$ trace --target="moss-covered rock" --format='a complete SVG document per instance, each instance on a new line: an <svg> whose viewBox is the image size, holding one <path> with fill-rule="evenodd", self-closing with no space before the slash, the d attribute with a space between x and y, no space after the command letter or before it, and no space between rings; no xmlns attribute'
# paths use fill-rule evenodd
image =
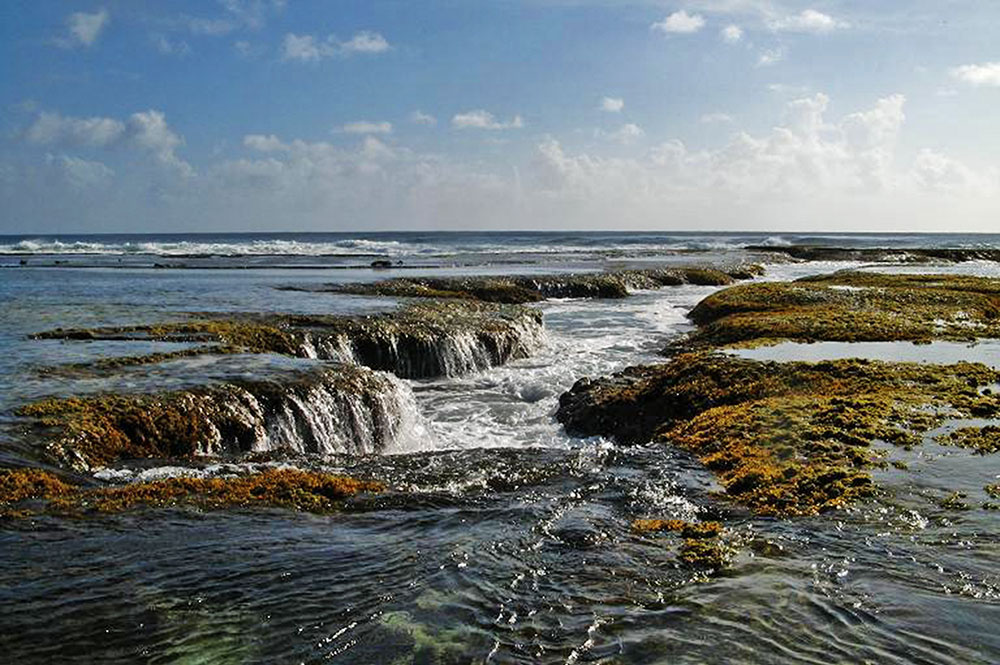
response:
<svg viewBox="0 0 1000 665"><path fill-rule="evenodd" d="M44 502L42 512L77 515L86 512L118 512L139 506L154 507L184 505L207 509L278 507L307 512L325 512L335 509L345 499L363 492L380 492L385 488L382 483L323 473L289 469L274 469L231 478L188 478L182 477L110 487L87 488L67 483L50 473L39 469L0 469L0 514L9 517L25 517L37 513L34 509L17 509L18 505L30 499Z"/></svg>
<svg viewBox="0 0 1000 665"><path fill-rule="evenodd" d="M711 268L688 267L624 270L595 273L531 276L486 276L427 278L419 277L398 278L371 283L333 284L322 287L301 287L301 290L322 291L362 295L414 298L443 298L475 300L498 303L518 304L538 302L550 298L624 298L633 290L650 289L687 284L720 286L730 284L737 279L749 279L763 273L763 268L755 264L745 264L723 270ZM286 286L280 288L297 291L300 287Z"/></svg>
<svg viewBox="0 0 1000 665"><path fill-rule="evenodd" d="M878 463L868 446L878 440L906 446L920 444L923 435L949 417L971 417L973 411L1000 413L1000 400L985 402L977 387L996 383L1000 374L984 366L966 363L942 366L851 360L811 363L766 363L715 354L683 354L668 364L630 368L619 374L596 380L582 380L561 397L557 417L572 434L613 436L624 443L655 440L678 446L694 453L717 477L731 497L763 515L806 515L841 506L875 491L867 470Z"/></svg>
<svg viewBox="0 0 1000 665"><path fill-rule="evenodd" d="M86 470L126 459L232 455L277 448L308 453L354 452L359 453L379 452L406 426L406 406L399 382L363 367L342 364L293 373L281 379L231 382L204 387L148 394L110 394L41 400L21 407L16 413L25 419L26 437L39 441L55 460L76 470Z"/></svg>
<svg viewBox="0 0 1000 665"><path fill-rule="evenodd" d="M202 353L269 353L355 362L373 369L389 371L405 378L423 378L460 374L484 369L528 356L541 344L543 333L542 312L528 307L467 301L443 300L413 304L396 311L363 316L282 315L233 314L225 318L199 319L151 325L84 329L57 329L36 334L37 339L95 340L135 340L213 344L201 348ZM198 350L186 350L173 353L98 361L109 366L126 366L198 354Z"/></svg>
<svg viewBox="0 0 1000 665"><path fill-rule="evenodd" d="M945 275L891 275L863 272L840 272L793 282L759 283L740 285L712 294L700 302L688 315L700 327L687 343L701 346L734 344L749 345L763 341L789 340L808 341L927 341L935 339L964 340L1000 337L1000 279Z"/></svg>

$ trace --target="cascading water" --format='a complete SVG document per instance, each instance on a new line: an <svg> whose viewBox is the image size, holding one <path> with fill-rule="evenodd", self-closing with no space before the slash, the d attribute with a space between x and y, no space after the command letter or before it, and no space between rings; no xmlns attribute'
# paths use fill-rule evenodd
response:
<svg viewBox="0 0 1000 665"><path fill-rule="evenodd" d="M361 380L344 385L342 368L326 370L317 381L309 385L293 385L277 393L260 396L243 387L231 394L235 397L224 402L225 411L242 421L245 430L252 432L251 441L241 443L242 449L257 452L281 450L309 454L376 454L395 449L408 449L423 446L428 435L409 385L392 375L352 367L351 374L360 374ZM232 446L221 439L206 449L206 454Z"/></svg>

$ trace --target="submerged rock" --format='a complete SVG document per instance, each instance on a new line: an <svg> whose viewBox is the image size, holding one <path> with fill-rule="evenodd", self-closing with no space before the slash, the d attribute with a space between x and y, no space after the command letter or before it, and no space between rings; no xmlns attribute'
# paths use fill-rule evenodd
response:
<svg viewBox="0 0 1000 665"><path fill-rule="evenodd" d="M1000 279L947 275L892 275L863 272L839 272L792 282L759 283L740 285L712 294L700 302L688 315L700 328L683 345L757 344L785 340L814 341L892 341L969 340L1000 337Z"/></svg>
<svg viewBox="0 0 1000 665"><path fill-rule="evenodd" d="M737 279L748 279L763 273L763 268L755 264L747 264L724 270L709 268L668 268L625 270L597 273L533 276L490 276L427 278L399 278L370 283L344 284L332 284L321 287L279 287L288 290L317 291L363 295L420 298L442 298L476 300L487 302L518 304L537 302L550 298L624 298L633 290L650 289L687 284L722 286L733 283Z"/></svg>
<svg viewBox="0 0 1000 665"><path fill-rule="evenodd" d="M323 366L282 380L230 382L206 387L150 394L108 394L77 398L55 398L32 403L18 409L18 415L27 419L29 434L42 441L49 453L60 462L77 470L86 470L128 458L186 458L206 455L215 456L276 450L310 453L377 453L415 431L420 419L409 387L390 376L352 365Z"/></svg>
<svg viewBox="0 0 1000 665"><path fill-rule="evenodd" d="M718 478L728 495L762 515L806 515L834 508L872 494L875 489L867 470L880 463L868 449L875 440L906 446L916 445L945 419L1000 414L1000 398L979 393L977 387L996 383L1000 374L982 365L966 363L942 366L851 360L811 363L766 363L715 354L683 354L667 364L630 368L616 375L595 380L582 380L561 397L557 417L571 434L612 436L624 443L658 440L693 452Z"/></svg>
<svg viewBox="0 0 1000 665"><path fill-rule="evenodd" d="M365 316L282 315L250 314L149 325L84 329L59 329L35 334L36 339L96 340L128 340L205 343L218 345L204 348L208 353L275 353L293 356L355 363L379 370L389 371L403 378L423 378L459 375L488 368L531 355L543 343L544 333L541 312L528 307L464 301L442 301L413 304L396 311ZM197 354L197 350L184 350L173 355L179 356ZM142 364L145 356L121 364ZM152 362L168 358L165 354Z"/></svg>

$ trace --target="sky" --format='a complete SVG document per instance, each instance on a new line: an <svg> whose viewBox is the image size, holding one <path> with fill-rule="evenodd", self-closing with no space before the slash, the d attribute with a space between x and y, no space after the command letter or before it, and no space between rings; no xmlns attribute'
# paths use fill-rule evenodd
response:
<svg viewBox="0 0 1000 665"><path fill-rule="evenodd" d="M675 0L177 0L3 0L0 11L0 233L451 230L527 230L1000 231L1000 3L993 0Z"/></svg>

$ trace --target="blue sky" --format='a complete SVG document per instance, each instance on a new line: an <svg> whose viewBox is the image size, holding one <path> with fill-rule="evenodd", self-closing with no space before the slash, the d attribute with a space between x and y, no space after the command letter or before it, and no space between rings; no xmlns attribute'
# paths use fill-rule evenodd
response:
<svg viewBox="0 0 1000 665"><path fill-rule="evenodd" d="M0 109L0 233L156 231L450 229L680 229L997 231L1000 213L1000 2L980 1L699 0L670 2L614 0L382 1L245 0L58 2L8 0L0 6Z"/></svg>

